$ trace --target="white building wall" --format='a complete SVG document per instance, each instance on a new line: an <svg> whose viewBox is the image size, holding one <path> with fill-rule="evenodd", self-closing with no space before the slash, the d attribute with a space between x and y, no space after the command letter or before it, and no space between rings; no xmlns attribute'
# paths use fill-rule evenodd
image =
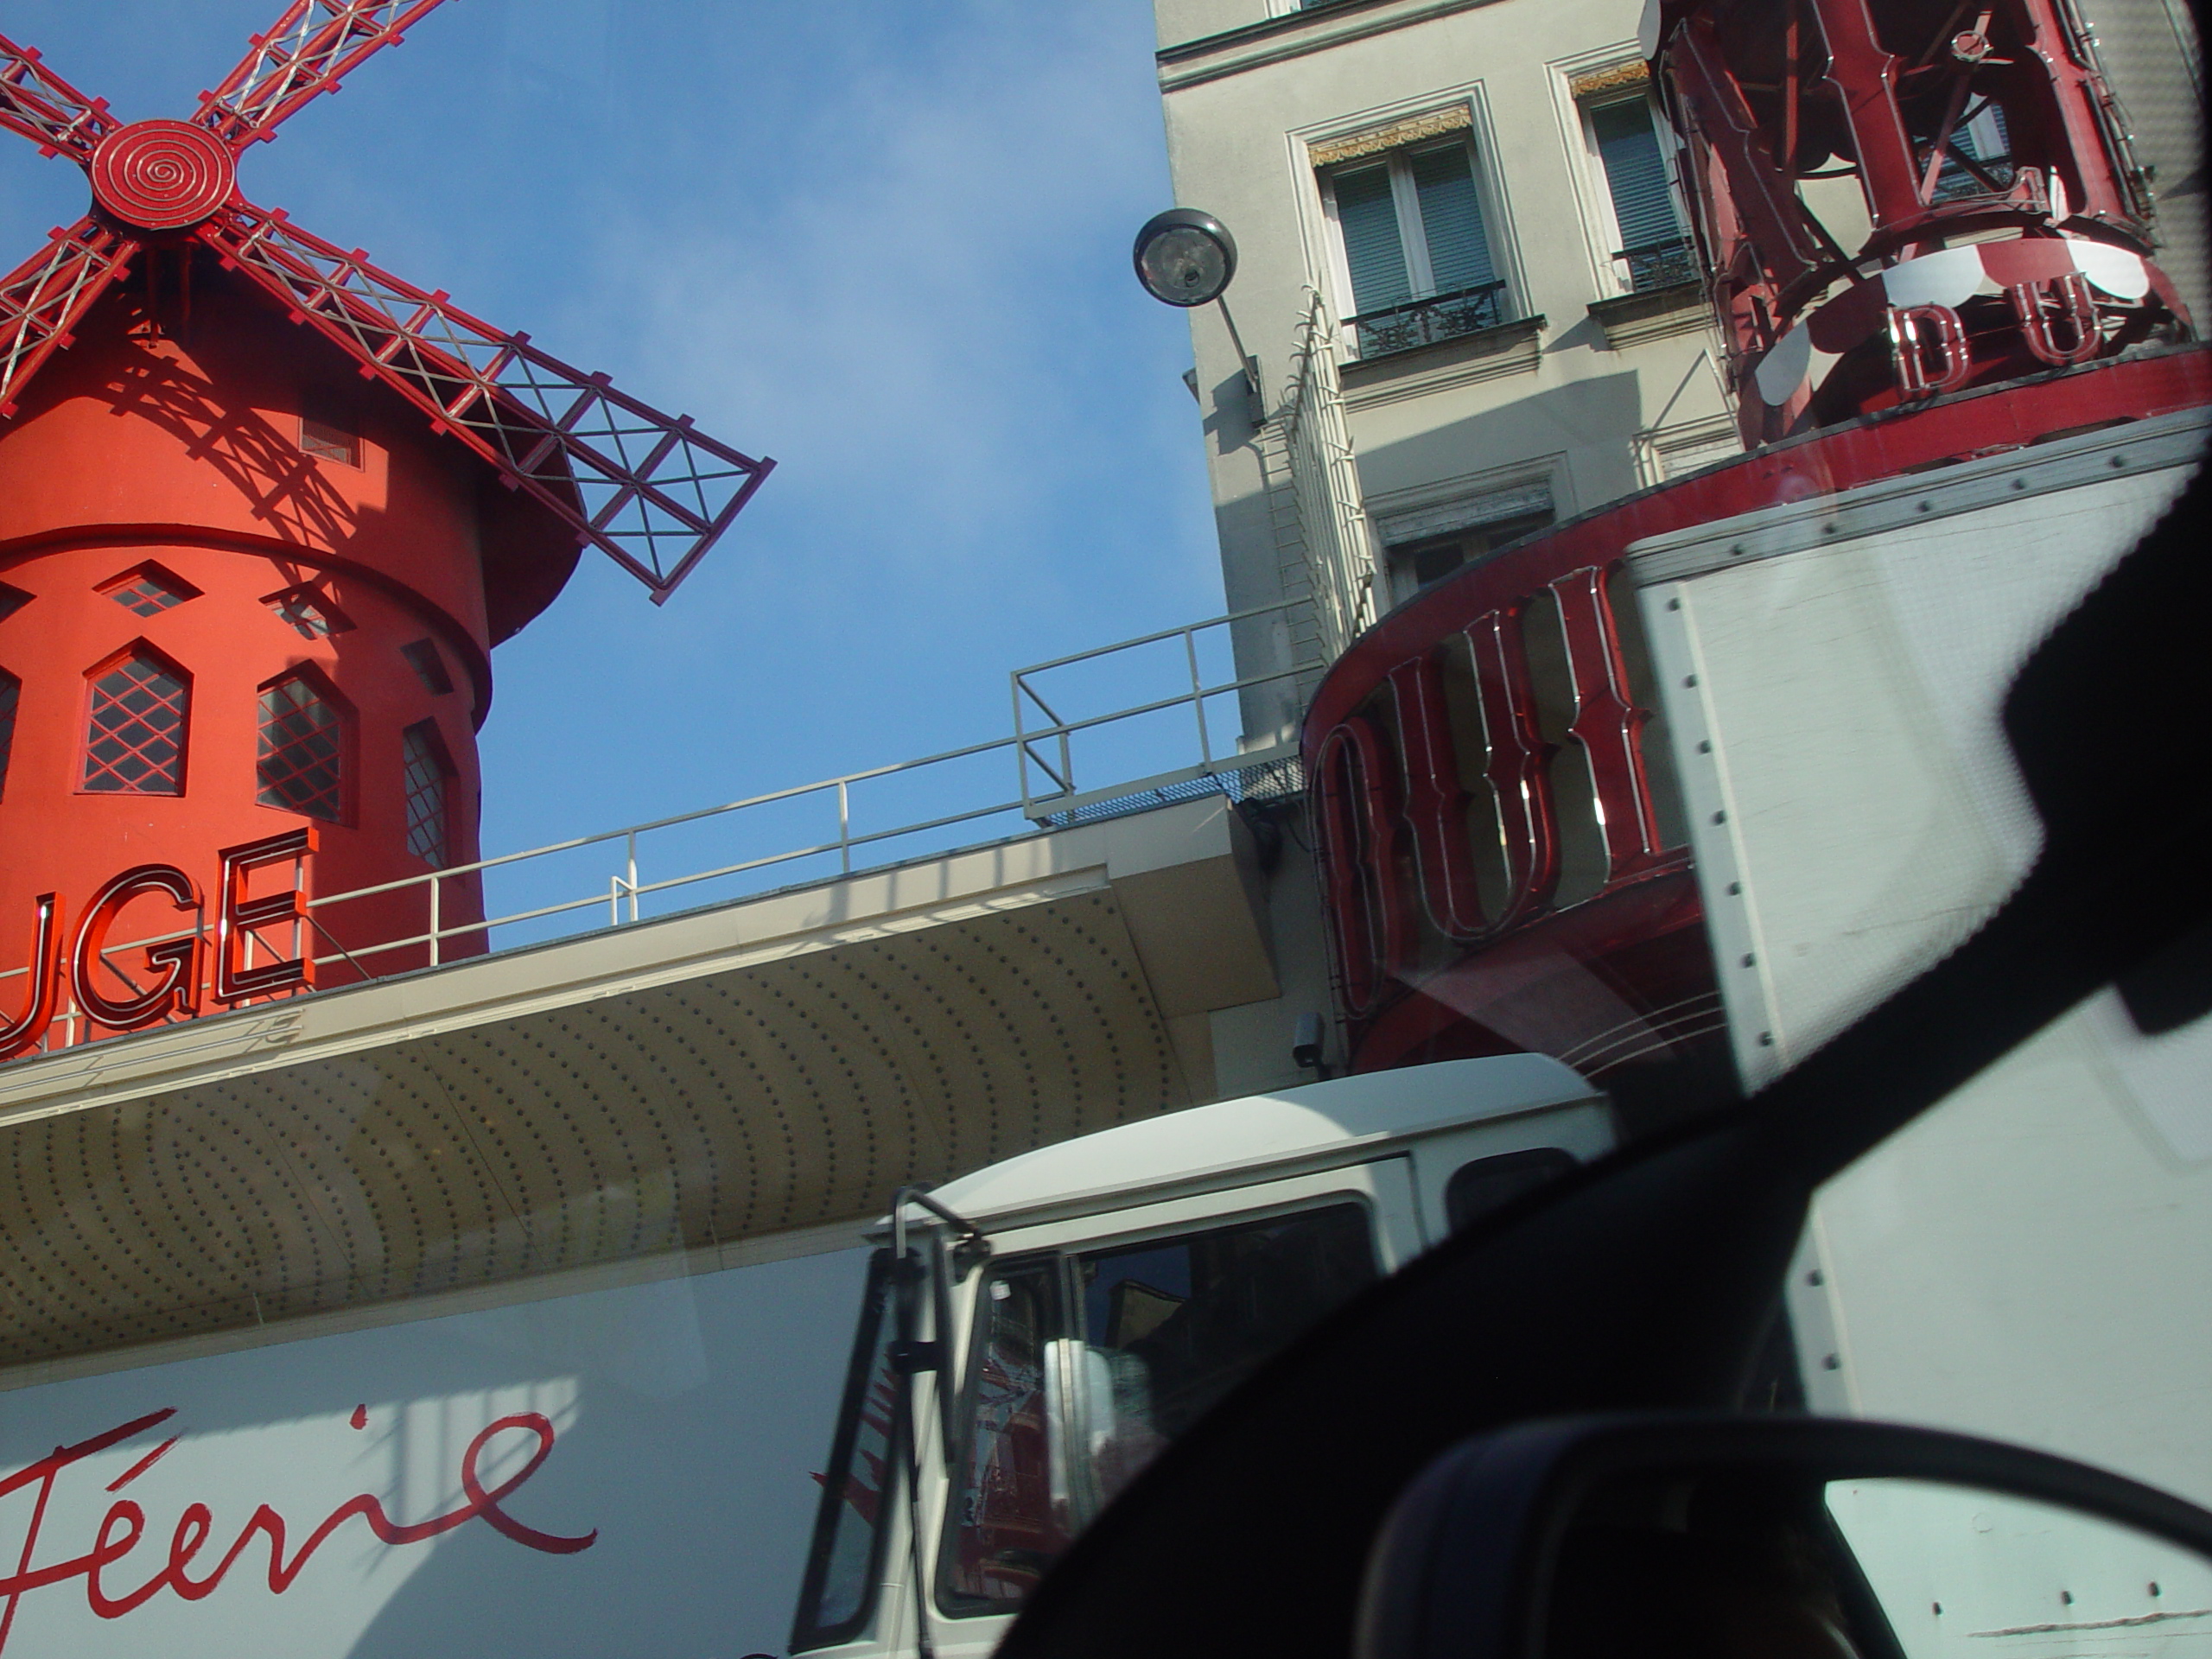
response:
<svg viewBox="0 0 2212 1659"><path fill-rule="evenodd" d="M1241 262L1227 302L1260 368L1268 409L1279 409L1293 372L1297 327L1318 289L1341 315L1354 308L1312 159L1314 146L1395 119L1455 108L1468 113L1495 269L1510 284L1512 315L1545 320L1530 339L1510 328L1344 367L1344 399L1370 518L1385 535L1469 495L1532 485L1546 487L1561 519L1733 450L1719 378L1704 354L1718 351L1700 308L1681 308L1637 325L1647 338L1611 340L1590 305L1619 296L1611 204L1568 84L1576 73L1637 60L1637 0L1392 0L1268 17L1266 0L1160 0L1160 69L1176 201L1217 213L1236 237ZM1192 312L1194 350L1230 606L1238 609L1294 597L1301 563L1287 543L1280 443L1250 421L1229 330L1215 308ZM1377 592L1378 615L1403 594Z"/></svg>

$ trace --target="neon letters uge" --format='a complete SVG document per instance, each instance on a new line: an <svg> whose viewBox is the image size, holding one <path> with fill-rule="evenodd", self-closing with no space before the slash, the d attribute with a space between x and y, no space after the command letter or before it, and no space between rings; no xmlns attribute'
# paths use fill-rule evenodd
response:
<svg viewBox="0 0 2212 1659"><path fill-rule="evenodd" d="M168 1588L187 1602L208 1597L259 1535L268 1541L267 1585L273 1594L290 1589L315 1551L346 1522L359 1516L378 1541L394 1547L423 1542L478 1518L516 1543L551 1554L570 1554L592 1547L598 1531L566 1536L537 1530L506 1514L500 1503L535 1474L553 1449L556 1431L543 1414L526 1412L499 1418L480 1431L463 1451L459 1473L465 1500L458 1508L417 1522L395 1522L375 1496L363 1493L342 1503L319 1522L287 1560L287 1522L268 1503L258 1505L219 1560L200 1575L189 1571L215 1529L209 1506L194 1500L179 1514L162 1566L147 1578L133 1573L127 1586L115 1581L147 1534L145 1512L135 1499L119 1497L105 1513L88 1549L60 1560L40 1565L35 1559L50 1500L58 1480L71 1466L163 1423L175 1414L174 1408L151 1413L54 1452L0 1480L0 1498L35 1487L36 1497L14 1571L0 1577L0 1651L4 1651L19 1603L26 1594L82 1577L91 1611L105 1619L122 1618ZM537 1447L520 1471L487 1489L477 1469L486 1447L498 1436L513 1430L535 1435ZM174 1435L149 1452L106 1489L115 1493L136 1479L179 1442ZM353 1427L365 1426L365 1412L356 1410Z"/></svg>
<svg viewBox="0 0 2212 1659"><path fill-rule="evenodd" d="M226 1005L315 983L313 952L250 964L248 944L260 928L306 923L306 895L300 884L317 842L310 826L219 851L218 911L212 987L203 983L204 944L199 929L146 946L143 966L154 982L119 998L103 985L96 971L106 950L109 928L126 906L143 896L166 895L180 912L198 912L204 904L200 888L186 873L169 864L152 863L133 867L106 880L87 903L73 944L65 938L65 905L58 893L41 893L34 901L31 953L20 1008L11 1016L0 1013L0 1061L29 1051L42 1042L66 986L89 1021L118 1033L198 1014L204 988ZM246 880L254 869L289 861L302 872L293 885L272 893L249 898Z"/></svg>

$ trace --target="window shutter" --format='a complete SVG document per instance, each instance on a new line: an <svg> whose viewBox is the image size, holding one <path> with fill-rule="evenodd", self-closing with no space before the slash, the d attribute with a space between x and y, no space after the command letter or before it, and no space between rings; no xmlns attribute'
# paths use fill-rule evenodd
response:
<svg viewBox="0 0 2212 1659"><path fill-rule="evenodd" d="M1446 293L1491 283L1494 275L1468 152L1462 143L1414 154L1408 159L1422 217L1437 292Z"/></svg>
<svg viewBox="0 0 2212 1659"><path fill-rule="evenodd" d="M1333 181L1338 219L1352 285L1356 312L1367 314L1393 307L1410 297L1411 290L1387 166L1377 166L1338 175Z"/></svg>
<svg viewBox="0 0 2212 1659"><path fill-rule="evenodd" d="M1649 105L1640 99L1599 105L1589 114L1608 184L1623 250L1675 241L1682 233L1669 185L1668 169L1652 124Z"/></svg>

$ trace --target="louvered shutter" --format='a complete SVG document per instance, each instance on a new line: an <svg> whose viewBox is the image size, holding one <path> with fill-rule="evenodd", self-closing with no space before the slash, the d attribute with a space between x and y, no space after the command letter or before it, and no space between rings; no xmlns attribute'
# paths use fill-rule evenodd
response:
<svg viewBox="0 0 2212 1659"><path fill-rule="evenodd" d="M1418 152L1408 159L1421 215L1436 292L1446 293L1491 283L1494 274L1468 152L1464 144Z"/></svg>
<svg viewBox="0 0 2212 1659"><path fill-rule="evenodd" d="M1333 181L1340 229L1351 280L1355 310L1363 315L1395 306L1410 297L1411 289L1387 164L1337 175Z"/></svg>
<svg viewBox="0 0 2212 1659"><path fill-rule="evenodd" d="M1669 184L1667 167L1654 130L1648 104L1638 99L1601 105L1590 111L1590 119L1607 181L1623 249L1635 249L1675 241L1682 235Z"/></svg>

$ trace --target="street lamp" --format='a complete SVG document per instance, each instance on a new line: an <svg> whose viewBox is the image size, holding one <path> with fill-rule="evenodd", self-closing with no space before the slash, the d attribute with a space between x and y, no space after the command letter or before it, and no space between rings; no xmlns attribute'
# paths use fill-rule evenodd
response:
<svg viewBox="0 0 2212 1659"><path fill-rule="evenodd" d="M1211 214L1192 208L1173 208L1154 216L1138 232L1133 249L1133 264L1140 283L1157 300L1185 309L1214 303L1220 310L1242 365L1250 416L1255 427L1265 423L1257 360L1247 351L1223 296L1236 269L1236 245L1228 229Z"/></svg>

